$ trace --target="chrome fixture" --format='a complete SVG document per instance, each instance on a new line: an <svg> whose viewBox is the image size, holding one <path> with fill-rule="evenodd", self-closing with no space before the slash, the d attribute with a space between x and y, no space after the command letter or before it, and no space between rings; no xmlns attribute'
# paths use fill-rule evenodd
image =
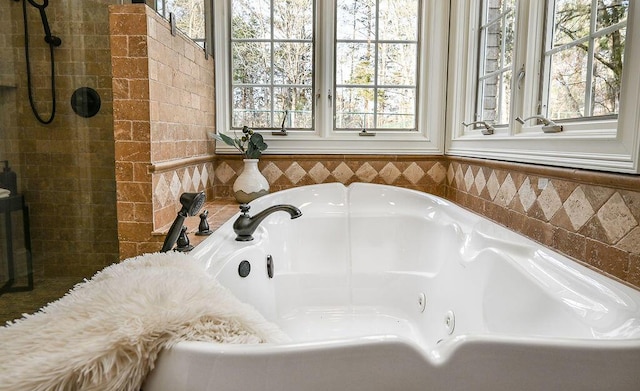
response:
<svg viewBox="0 0 640 391"><path fill-rule="evenodd" d="M520 124L524 125L525 121L532 119L539 119L543 123L542 130L545 133L557 133L563 131L563 126L558 124L551 120L541 115L534 115L523 119L519 116L515 118Z"/></svg>
<svg viewBox="0 0 640 391"><path fill-rule="evenodd" d="M236 241L250 241L254 239L252 235L263 220L271 214L278 211L284 211L289 213L292 219L296 219L302 215L302 213L297 207L290 205L275 205L265 209L252 217L248 213L251 207L247 204L241 204L240 209L242 213L236 220L233 225L233 229L237 236Z"/></svg>
<svg viewBox="0 0 640 391"><path fill-rule="evenodd" d="M490 124L485 121L477 121L469 123L465 123L463 120L462 124L463 126L468 127L472 125L479 124L484 126L484 129L480 130L483 135L490 135L494 134L495 128Z"/></svg>

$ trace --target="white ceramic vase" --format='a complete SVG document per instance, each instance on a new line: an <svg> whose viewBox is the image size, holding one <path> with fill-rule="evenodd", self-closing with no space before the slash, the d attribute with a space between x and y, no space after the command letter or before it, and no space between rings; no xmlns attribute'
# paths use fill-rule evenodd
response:
<svg viewBox="0 0 640 391"><path fill-rule="evenodd" d="M234 196L239 203L247 203L261 196L268 194L269 190L269 183L259 170L258 165L259 159L244 159L244 167L241 173L233 184L233 188Z"/></svg>

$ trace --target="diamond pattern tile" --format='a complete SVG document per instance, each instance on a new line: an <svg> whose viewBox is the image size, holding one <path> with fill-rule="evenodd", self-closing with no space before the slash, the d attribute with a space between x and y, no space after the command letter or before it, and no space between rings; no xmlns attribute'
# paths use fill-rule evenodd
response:
<svg viewBox="0 0 640 391"><path fill-rule="evenodd" d="M447 176L447 170L440 162L436 162L427 172L427 174L434 182L439 184L443 182Z"/></svg>
<svg viewBox="0 0 640 391"><path fill-rule="evenodd" d="M172 178L169 187L170 185L170 191L173 198L173 199L177 199L179 194L181 194L182 185L180 180L176 172L173 172Z"/></svg>
<svg viewBox="0 0 640 391"><path fill-rule="evenodd" d="M309 172L310 177L314 180L315 183L319 184L324 182L331 174L329 170L322 164L318 162L312 168Z"/></svg>
<svg viewBox="0 0 640 391"><path fill-rule="evenodd" d="M396 180L401 174L400 170L393 164L391 163L387 163L382 169L379 174L385 183L390 184L394 183Z"/></svg>
<svg viewBox="0 0 640 391"><path fill-rule="evenodd" d="M283 176L284 174L280 168L275 164L273 162L269 162L263 170L261 171L262 173L270 184L274 183L275 182Z"/></svg>
<svg viewBox="0 0 640 391"><path fill-rule="evenodd" d="M290 165L284 173L287 178L294 184L296 184L306 175L306 171L296 162L294 162L294 163Z"/></svg>
<svg viewBox="0 0 640 391"><path fill-rule="evenodd" d="M552 182L549 182L547 186L543 190L538 198L538 203L543 212L545 217L548 222L562 206L561 200Z"/></svg>
<svg viewBox="0 0 640 391"><path fill-rule="evenodd" d="M453 167L453 164L450 164L447 170L447 183L452 186L455 175L455 171Z"/></svg>
<svg viewBox="0 0 640 391"><path fill-rule="evenodd" d="M469 166L466 171L464 177L464 181L465 187L467 192L469 192L474 183L474 177L473 172L471 166Z"/></svg>
<svg viewBox="0 0 640 391"><path fill-rule="evenodd" d="M459 188L460 188L464 182L464 176L461 165L458 165L455 171L455 178L454 176L455 186Z"/></svg>
<svg viewBox="0 0 640 391"><path fill-rule="evenodd" d="M356 170L355 174L359 180L366 182L371 182L378 174L378 172L367 162L361 166Z"/></svg>
<svg viewBox="0 0 640 391"><path fill-rule="evenodd" d="M352 176L353 177L355 173L352 171L346 163L342 162L330 173L340 182L343 183L348 183L348 182Z"/></svg>
<svg viewBox="0 0 640 391"><path fill-rule="evenodd" d="M474 180L474 183L476 187L477 195L481 194L485 187L487 182L482 169L480 169L477 174Z"/></svg>
<svg viewBox="0 0 640 391"><path fill-rule="evenodd" d="M161 207L165 206L169 195L170 195L170 188L164 176L165 175L160 175L154 191L154 196L158 203Z"/></svg>
<svg viewBox="0 0 640 391"><path fill-rule="evenodd" d="M189 173L189 169L185 169L184 172L182 179L182 191L185 192L189 192L191 188L192 184L192 179L190 174Z"/></svg>
<svg viewBox="0 0 640 391"><path fill-rule="evenodd" d="M510 204L514 197L518 193L514 182L510 174L509 173L500 187L496 195L495 200L496 203L501 206L506 207Z"/></svg>
<svg viewBox="0 0 640 391"><path fill-rule="evenodd" d="M195 192L199 190L200 181L201 179L200 172L197 166L194 169L194 171L192 177L192 192Z"/></svg>
<svg viewBox="0 0 640 391"><path fill-rule="evenodd" d="M222 162L215 170L215 174L218 179L219 179L221 183L226 184L236 175L236 173L226 162Z"/></svg>
<svg viewBox="0 0 640 391"><path fill-rule="evenodd" d="M637 223L630 210L629 210L620 194L616 192L600 209L597 213L597 216L601 224L605 231L607 236L611 243L615 243L617 242L639 224Z"/></svg>
<svg viewBox="0 0 640 391"><path fill-rule="evenodd" d="M208 172L207 165L203 165L202 171L201 174L201 184L200 182L201 187L199 188L207 188L209 184L208 181Z"/></svg>
<svg viewBox="0 0 640 391"><path fill-rule="evenodd" d="M417 163L413 162L402 172L402 175L413 184L417 184L425 175L424 171Z"/></svg>
<svg viewBox="0 0 640 391"><path fill-rule="evenodd" d="M579 230L595 213L584 192L581 187L577 187L566 200L563 205L566 213L575 231Z"/></svg>
<svg viewBox="0 0 640 391"><path fill-rule="evenodd" d="M500 184L495 173L495 171L493 171L490 176L487 182L486 187L489 193L491 199L493 200L497 194L500 188Z"/></svg>
<svg viewBox="0 0 640 391"><path fill-rule="evenodd" d="M531 185L531 182L528 176L522 184L518 192L519 199L525 211L529 211L535 202L537 198L537 196Z"/></svg>

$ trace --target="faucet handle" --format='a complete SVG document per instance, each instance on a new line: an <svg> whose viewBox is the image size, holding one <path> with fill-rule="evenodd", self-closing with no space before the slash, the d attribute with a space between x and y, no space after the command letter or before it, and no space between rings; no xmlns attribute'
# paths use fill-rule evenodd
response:
<svg viewBox="0 0 640 391"><path fill-rule="evenodd" d="M241 203L239 207L241 212L245 215L247 214L250 209L250 206L248 204L244 203L242 205Z"/></svg>

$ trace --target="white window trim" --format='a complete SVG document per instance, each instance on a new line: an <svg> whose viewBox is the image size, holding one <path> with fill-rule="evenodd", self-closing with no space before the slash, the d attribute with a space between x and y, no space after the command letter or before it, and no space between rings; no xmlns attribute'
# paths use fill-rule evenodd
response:
<svg viewBox="0 0 640 391"><path fill-rule="evenodd" d="M514 75L521 66L525 65L525 76L520 89L529 95L516 94L511 105L511 126L498 128L493 135L482 135L480 131L463 127L461 122L471 122L475 108L475 73L473 67L477 60L477 47L475 31L478 18L477 1L469 0L452 0L449 60L446 154L522 162L628 173L640 173L640 71L640 6L637 2L630 2L629 8L620 110L618 120L600 120L563 122L564 129L562 133L546 134L541 131L541 126L532 125L530 120L525 127L512 120L517 116L528 116L535 113L541 67L545 2L522 0L516 14L516 19L527 23L518 23L516 38L524 36L530 39L526 44L515 43ZM517 76L513 76L513 90L517 89Z"/></svg>
<svg viewBox="0 0 640 391"><path fill-rule="evenodd" d="M330 26L322 30L322 35L316 32L316 94L320 94L316 104L316 123L314 131L301 131L289 130L287 136L274 136L269 132L262 133L269 147L264 154L386 154L405 155L409 154L440 155L444 153L445 133L446 93L447 56L449 27L449 2L422 0L421 5L422 21L419 34L420 48L418 92L418 131L375 131L374 137L363 137L352 131L334 131L328 91L332 89L333 55L333 28L334 2L315 0L317 25ZM230 4L227 0L214 2L214 56L216 92L216 131L232 135L229 111L230 83L228 77L230 70L230 59L228 53L230 28L229 23ZM222 143L216 143L216 153L238 153L235 149Z"/></svg>

